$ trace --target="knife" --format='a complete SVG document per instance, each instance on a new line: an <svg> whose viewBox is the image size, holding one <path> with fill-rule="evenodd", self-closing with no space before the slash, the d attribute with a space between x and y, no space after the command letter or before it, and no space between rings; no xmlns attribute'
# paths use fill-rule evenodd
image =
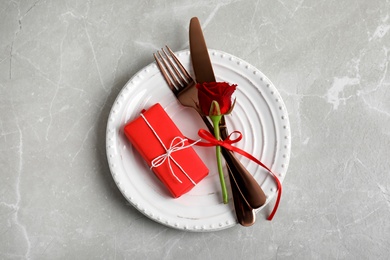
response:
<svg viewBox="0 0 390 260"><path fill-rule="evenodd" d="M230 170L229 177L231 181L231 187L234 182L237 189L247 203L252 209L257 209L266 203L266 197L260 186L250 173L245 168L235 156L232 152L222 147L222 153ZM189 32L190 51L193 68L197 83L207 82L216 82L207 47L204 38L200 23L197 17L193 17L190 22L190 34ZM228 134L224 117L222 117L220 125L221 137L223 139L227 138Z"/></svg>

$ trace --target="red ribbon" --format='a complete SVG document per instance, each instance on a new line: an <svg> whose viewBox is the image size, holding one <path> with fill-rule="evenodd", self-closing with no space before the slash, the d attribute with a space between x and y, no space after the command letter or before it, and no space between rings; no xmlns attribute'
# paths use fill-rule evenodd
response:
<svg viewBox="0 0 390 260"><path fill-rule="evenodd" d="M273 210L267 219L272 220L276 212L279 205L282 191L282 186L279 180L275 174L264 164L256 158L250 154L239 148L232 146L232 144L239 142L242 138L241 132L237 131L232 132L226 139L222 140L218 140L208 131L204 129L199 129L198 134L200 137L209 142L197 142L196 145L201 146L207 147L216 146L221 146L227 149L238 153L246 157L259 165L265 169L271 174L275 181L277 185L277 193L278 191L276 202ZM232 139L232 135L239 134L237 138ZM196 142L189 139L189 143Z"/></svg>

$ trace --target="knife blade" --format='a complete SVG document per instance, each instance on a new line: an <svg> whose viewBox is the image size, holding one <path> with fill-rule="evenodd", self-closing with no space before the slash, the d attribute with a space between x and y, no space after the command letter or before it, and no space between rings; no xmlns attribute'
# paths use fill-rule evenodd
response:
<svg viewBox="0 0 390 260"><path fill-rule="evenodd" d="M237 189L243 198L251 208L256 209L262 206L266 201L266 196L258 183L234 155L232 152L222 147L222 153L230 171L229 177L231 181L236 184ZM210 58L199 20L197 17L193 17L190 21L190 32L189 34L190 50L191 59L196 80L198 83L209 82L214 82L216 81ZM220 127L222 140L228 136L228 133L224 117L222 117Z"/></svg>

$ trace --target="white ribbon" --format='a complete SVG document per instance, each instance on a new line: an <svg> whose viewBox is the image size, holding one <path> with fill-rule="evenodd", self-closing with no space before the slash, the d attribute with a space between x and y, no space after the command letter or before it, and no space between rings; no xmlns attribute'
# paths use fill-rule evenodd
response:
<svg viewBox="0 0 390 260"><path fill-rule="evenodd" d="M188 145L184 145L187 140L187 139L177 136L171 141L170 146L171 147L167 148L160 138L157 133L142 113L141 112L141 117L143 118L145 122L151 130L165 150L165 153L158 156L151 161L151 169L157 167L161 166L167 159L171 174L175 177L178 182L182 183L182 181L175 174L172 168L171 161L175 163L176 165L184 174L191 182L193 185L197 185L196 184L180 165L172 156L172 153L185 149L189 148L196 144L196 143L200 141L200 139L193 143ZM174 142L178 140L180 140L176 143Z"/></svg>

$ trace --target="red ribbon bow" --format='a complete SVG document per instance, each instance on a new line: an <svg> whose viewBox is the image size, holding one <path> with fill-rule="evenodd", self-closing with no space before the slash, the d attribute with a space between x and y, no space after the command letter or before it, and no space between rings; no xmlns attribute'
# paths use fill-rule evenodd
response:
<svg viewBox="0 0 390 260"><path fill-rule="evenodd" d="M251 160L265 169L271 174L275 181L277 186L277 193L278 191L276 202L273 210L267 219L272 220L276 212L279 205L282 191L282 186L279 180L275 174L264 164L256 158L250 154L239 148L231 145L238 142L242 139L242 133L238 131L232 132L226 139L222 140L218 140L208 131L204 129L199 129L198 134L200 137L209 142L197 142L196 145L201 146L207 147L216 146L221 146L227 149L238 153L246 157ZM237 138L232 139L232 135L239 134ZM194 142L193 140L189 140L190 142Z"/></svg>

